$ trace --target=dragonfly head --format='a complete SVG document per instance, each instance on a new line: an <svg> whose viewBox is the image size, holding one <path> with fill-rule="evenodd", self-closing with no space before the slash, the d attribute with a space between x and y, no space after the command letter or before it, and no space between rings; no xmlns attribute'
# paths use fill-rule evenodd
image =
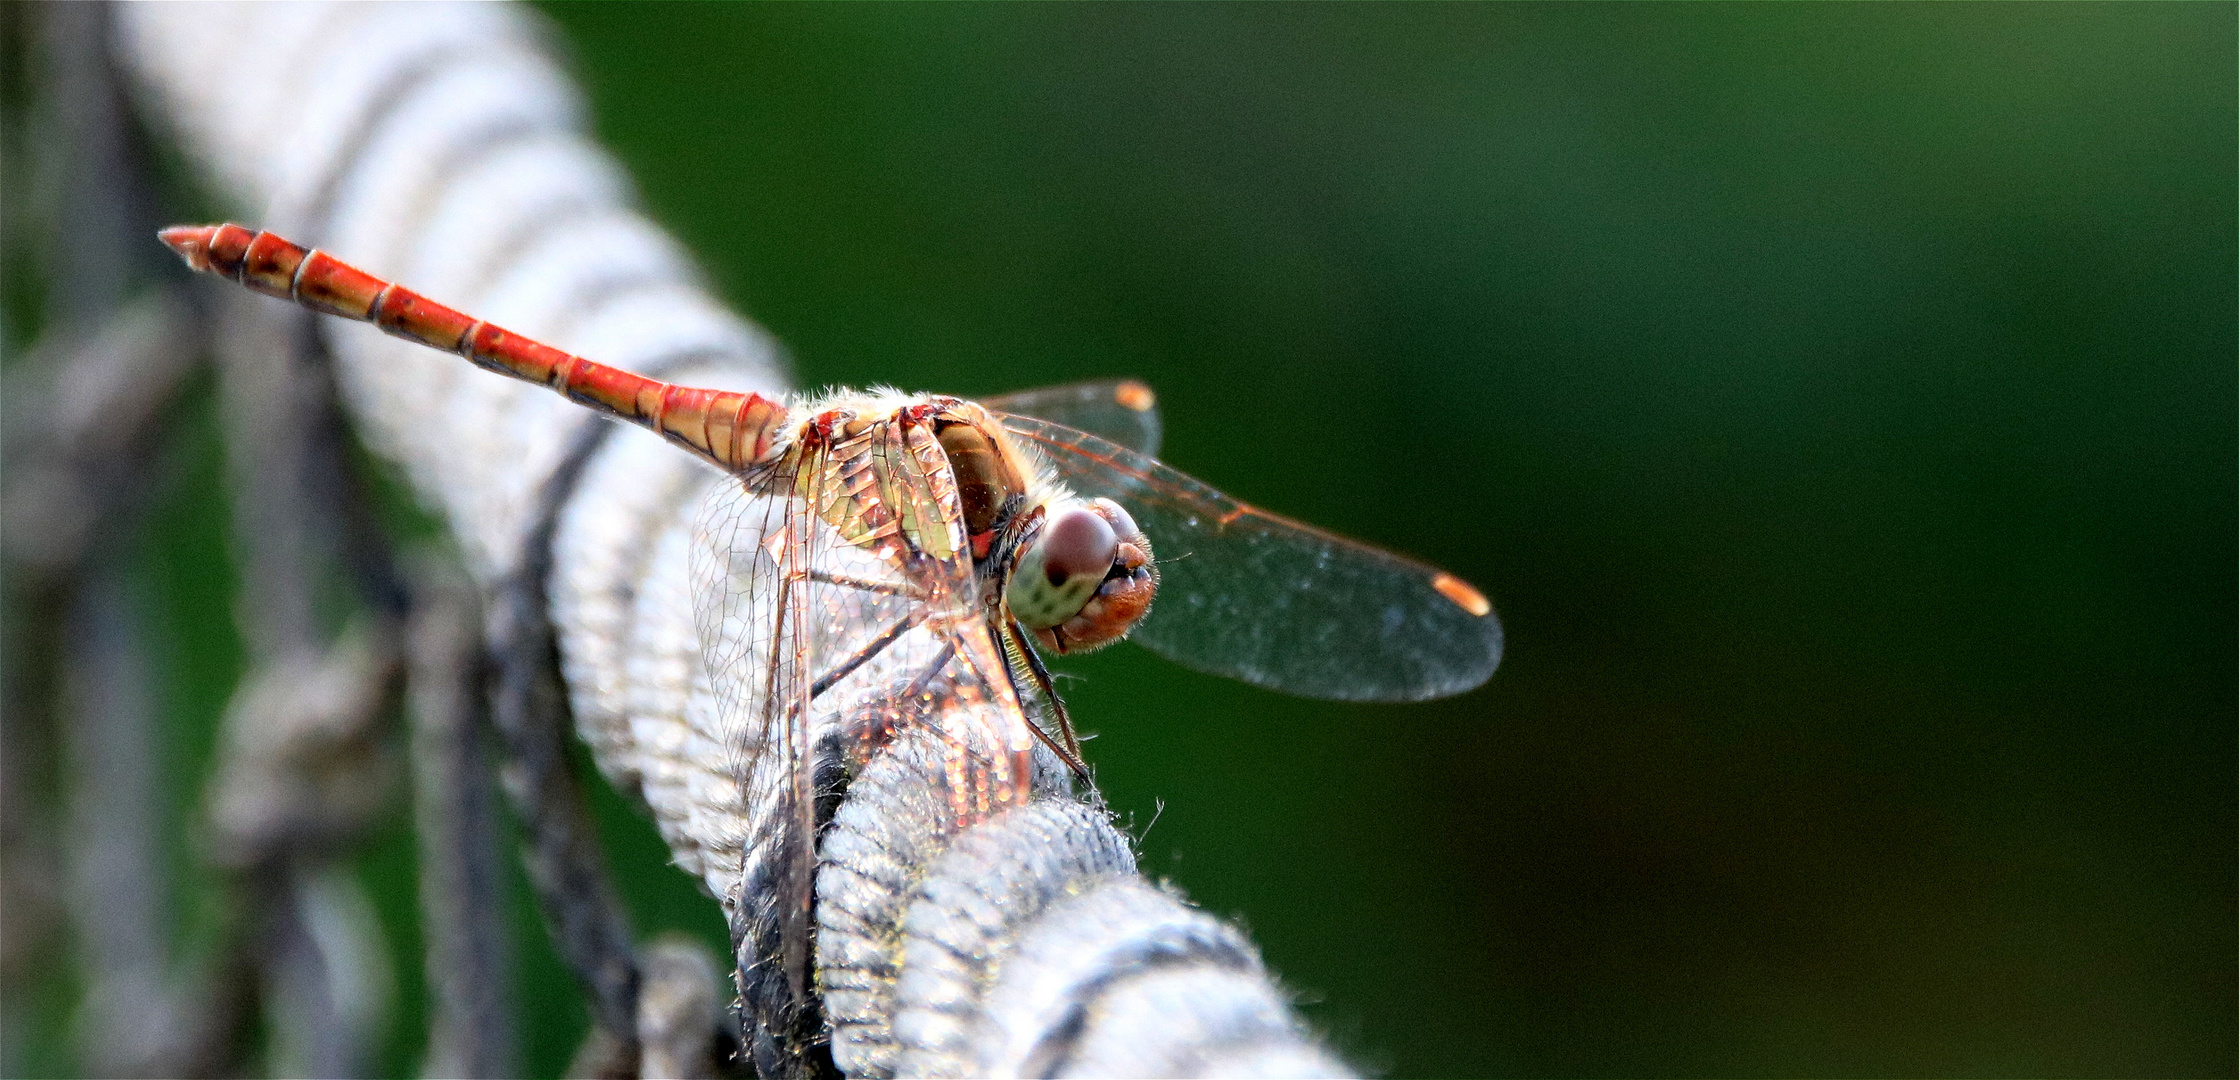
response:
<svg viewBox="0 0 2239 1080"><path fill-rule="evenodd" d="M1147 611L1157 588L1157 576L1149 541L1126 511L1110 499L1099 498L1086 502L1068 500L1052 505L1037 529L1022 541L1004 590L1011 613L1046 647L1060 654L1092 651L1124 636Z"/></svg>

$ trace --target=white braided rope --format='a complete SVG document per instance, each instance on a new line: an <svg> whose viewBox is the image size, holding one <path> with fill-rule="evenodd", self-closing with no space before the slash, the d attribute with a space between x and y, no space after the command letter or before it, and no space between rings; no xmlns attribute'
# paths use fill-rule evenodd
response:
<svg viewBox="0 0 2239 1080"><path fill-rule="evenodd" d="M494 322L601 361L701 386L782 390L780 353L765 332L729 313L697 284L689 257L634 209L619 169L582 133L581 103L527 14L505 5L126 4L118 46L150 91L151 108L248 224L271 228ZM1343 1067L1314 1045L1242 936L1140 880L1126 839L1099 813L1047 785L1037 802L959 834L945 826L923 751L904 739L855 778L823 844L818 960L836 1064L853 1075L1340 1075ZM647 433L619 426L603 435L557 518L549 599L578 728L608 779L643 796L677 862L723 901L734 928L751 925L753 816L730 769L744 733L721 711L702 665L688 567L695 510L718 475ZM347 322L323 320L347 404L367 442L402 468L418 497L448 522L476 578L491 585L515 562L544 509L538 494L594 420L560 397Z"/></svg>

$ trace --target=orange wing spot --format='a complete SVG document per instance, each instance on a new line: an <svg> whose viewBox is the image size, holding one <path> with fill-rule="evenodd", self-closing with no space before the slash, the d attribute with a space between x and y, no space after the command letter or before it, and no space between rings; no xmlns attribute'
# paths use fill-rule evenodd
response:
<svg viewBox="0 0 2239 1080"><path fill-rule="evenodd" d="M1445 572L1438 572L1431 581L1432 587L1443 596L1475 617L1485 617L1491 610L1491 605L1484 595L1464 580Z"/></svg>
<svg viewBox="0 0 2239 1080"><path fill-rule="evenodd" d="M1146 412L1155 406L1156 402L1155 394L1149 386L1139 381L1129 380L1120 383L1115 389L1114 396L1117 403L1124 407L1137 412Z"/></svg>

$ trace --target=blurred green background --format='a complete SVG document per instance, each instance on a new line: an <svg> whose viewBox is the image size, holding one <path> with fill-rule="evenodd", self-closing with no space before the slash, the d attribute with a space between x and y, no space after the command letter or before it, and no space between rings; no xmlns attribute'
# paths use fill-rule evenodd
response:
<svg viewBox="0 0 2239 1080"><path fill-rule="evenodd" d="M587 86L597 129L723 293L787 342L802 386L882 382L969 395L1123 373L1160 390L1170 462L1248 500L1436 561L1491 593L1509 629L1508 660L1486 689L1438 704L1369 708L1296 701L1180 670L1129 646L1062 666L1104 790L1141 838L1145 869L1248 928L1314 1021L1354 1063L1391 1075L2231 1075L2239 1061L2239 127L2239 23L2233 5L647 6L550 5ZM604 810L644 930L679 925L720 941L721 923L641 822L611 797ZM164 525L167 595L223 609L218 510L189 501ZM419 999L406 835L374 860L405 983L396 1068L414 1069ZM583 1022L556 964L530 952L531 1065L562 1068ZM180 648L185 722L211 723L238 660L223 645Z"/></svg>
<svg viewBox="0 0 2239 1080"><path fill-rule="evenodd" d="M883 382L972 394L1098 375L1141 375L1162 393L1169 462L1247 499L1432 559L1486 587L1507 621L1509 658L1487 689L1433 706L1351 707L1294 701L1181 671L1133 648L1067 666L1104 790L1142 828L1146 868L1244 924L1352 1060L1399 1075L2194 1074L2239 1069L2235 662L2239 657L2239 160L2232 6L559 6L601 133L728 295L789 343L802 384Z"/></svg>

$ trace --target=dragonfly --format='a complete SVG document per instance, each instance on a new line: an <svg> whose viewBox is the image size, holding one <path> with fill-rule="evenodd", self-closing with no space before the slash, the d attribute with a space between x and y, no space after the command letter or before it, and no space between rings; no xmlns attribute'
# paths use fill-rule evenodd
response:
<svg viewBox="0 0 2239 1080"><path fill-rule="evenodd" d="M1485 594L1450 572L1240 502L1156 460L1161 426L1151 388L1122 378L977 400L876 389L790 398L671 385L573 355L472 317L274 234L226 224L167 228L159 236L194 269L463 358L484 369L548 387L591 409L650 430L728 475L703 512L693 573L704 663L742 734L737 772L754 804L772 806L782 835L782 958L796 999L801 996L815 855L817 740L842 717L849 765L859 767L878 746L913 732L938 740L955 825L964 827L1028 800L1037 744L1086 780L1079 739L1043 655L1075 656L1127 638L1187 667L1311 699L1410 702L1465 693L1488 680L1502 657L1502 627Z"/></svg>

